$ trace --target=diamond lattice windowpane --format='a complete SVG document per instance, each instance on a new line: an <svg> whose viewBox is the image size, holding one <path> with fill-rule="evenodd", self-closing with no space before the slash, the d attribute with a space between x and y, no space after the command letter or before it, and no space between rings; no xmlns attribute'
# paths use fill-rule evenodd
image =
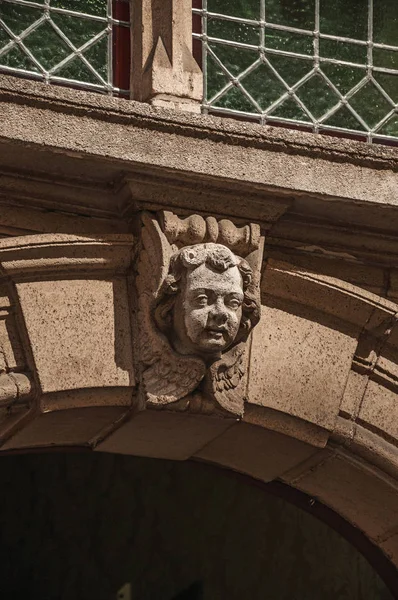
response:
<svg viewBox="0 0 398 600"><path fill-rule="evenodd" d="M43 11L39 9L4 2L0 2L0 17L15 35L19 35L43 16Z"/></svg>
<svg viewBox="0 0 398 600"><path fill-rule="evenodd" d="M333 131L338 128L347 132L359 133L369 141L376 140L381 128L390 139L396 139L395 121L390 118L393 110L398 111L398 0L209 0L203 6L216 15L210 17L202 10L202 21L207 27L207 34L220 36L229 43L217 54L230 75L226 74L209 59L209 49L215 45L202 35L204 53L207 57L208 70L204 72L208 88L207 99L224 89L232 78L243 86L247 96L236 85L217 100L206 105L206 112L212 112L212 107L225 108L224 113L251 113L261 121L286 122L311 123L315 131ZM249 50L239 47L241 42L255 46L252 58ZM233 21L238 16L243 22Z"/></svg>
<svg viewBox="0 0 398 600"><path fill-rule="evenodd" d="M289 97L278 107L271 112L270 116L274 117L278 117L295 121L311 122L310 118L298 104L295 100Z"/></svg>
<svg viewBox="0 0 398 600"><path fill-rule="evenodd" d="M320 39L320 56L324 58L330 58L334 60L356 63L360 65L366 64L367 58L367 50L366 46L359 45L345 42L327 39Z"/></svg>
<svg viewBox="0 0 398 600"><path fill-rule="evenodd" d="M247 19L258 19L260 16L260 0L208 0L207 5L208 12L213 12L225 15L229 15Z"/></svg>
<svg viewBox="0 0 398 600"><path fill-rule="evenodd" d="M10 36L8 35L2 27L0 24L0 50L6 46L11 40ZM1 57L0 60L1 62Z"/></svg>
<svg viewBox="0 0 398 600"><path fill-rule="evenodd" d="M52 7L60 8L78 12L83 13L101 16L106 16L107 10L107 1L101 0L49 0Z"/></svg>
<svg viewBox="0 0 398 600"><path fill-rule="evenodd" d="M226 75L221 68L210 55L207 60L207 100L209 100L229 83L229 81Z"/></svg>
<svg viewBox="0 0 398 600"><path fill-rule="evenodd" d="M378 134L391 136L398 137L398 115L394 115L384 126L377 131Z"/></svg>
<svg viewBox="0 0 398 600"><path fill-rule="evenodd" d="M79 82L89 89L109 93L113 91L123 95L127 94L128 82L130 47L129 30L129 4L127 0L50 0L0 0L0 71L9 72L10 67L26 77L30 72L48 83L64 81Z"/></svg>
<svg viewBox="0 0 398 600"><path fill-rule="evenodd" d="M66 79L84 82L88 82L94 84L100 84L101 82L89 68L85 64L79 57L76 57L70 61L63 67L55 72L55 75Z"/></svg>
<svg viewBox="0 0 398 600"><path fill-rule="evenodd" d="M374 2L373 13L374 13L373 28L374 38L375 42L392 45L397 45L398 15L397 0L377 0Z"/></svg>
<svg viewBox="0 0 398 600"><path fill-rule="evenodd" d="M343 106L329 118L322 123L324 124L335 127L346 129L356 130L360 131L364 129L363 125L359 121L346 106Z"/></svg>
<svg viewBox="0 0 398 600"><path fill-rule="evenodd" d="M266 109L282 95L287 90L267 66L261 63L255 70L241 79L241 83L253 98L260 106L264 110Z"/></svg>
<svg viewBox="0 0 398 600"><path fill-rule="evenodd" d="M330 64L324 63L322 66L322 71L339 91L342 95L346 94L358 84L361 82L364 77L364 71L361 69L335 64Z"/></svg>
<svg viewBox="0 0 398 600"><path fill-rule="evenodd" d="M45 22L36 29L25 38L24 42L26 46L45 69L49 70L71 54L71 50L55 31L49 22Z"/></svg>
<svg viewBox="0 0 398 600"><path fill-rule="evenodd" d="M312 70L312 61L310 61L277 55L269 55L269 61L279 74L289 86L292 86L299 81Z"/></svg>
<svg viewBox="0 0 398 600"><path fill-rule="evenodd" d="M265 5L266 15L266 21L297 28L309 30L313 30L315 26L315 0L291 0L288 2L267 1Z"/></svg>
<svg viewBox="0 0 398 600"><path fill-rule="evenodd" d="M281 31L273 29L266 29L266 35L265 44L267 48L283 51L292 52L311 56L313 52L313 41L311 37L307 35L303 35L287 31Z"/></svg>
<svg viewBox="0 0 398 600"><path fill-rule="evenodd" d="M373 62L376 67L382 67L390 69L398 70L398 51L391 51L376 47L373 50Z"/></svg>
<svg viewBox="0 0 398 600"><path fill-rule="evenodd" d="M395 103L398 103L398 75L391 75L383 73L376 73L374 78L381 86Z"/></svg>
<svg viewBox="0 0 398 600"><path fill-rule="evenodd" d="M370 127L375 126L391 110L392 106L376 88L370 81L354 95L350 100L351 105Z"/></svg>
<svg viewBox="0 0 398 600"><path fill-rule="evenodd" d="M239 88L233 86L230 90L223 95L218 101L214 103L214 106L228 108L248 113L256 112L256 109L254 105L244 94Z"/></svg>
<svg viewBox="0 0 398 600"><path fill-rule="evenodd" d="M104 30L104 23L67 15L55 13L52 16L52 20L73 44L78 48Z"/></svg>
<svg viewBox="0 0 398 600"><path fill-rule="evenodd" d="M236 76L243 72L258 60L258 52L254 51L221 44L212 44L209 46L232 75Z"/></svg>
<svg viewBox="0 0 398 600"><path fill-rule="evenodd" d="M319 75L314 75L298 89L297 94L305 105L316 118L319 118L323 115L335 105L336 105L339 99L333 91L327 84L323 78Z"/></svg>
<svg viewBox="0 0 398 600"><path fill-rule="evenodd" d="M21 69L25 71L39 72L38 68L25 53L18 46L14 46L13 48L0 58L0 63L2 65L16 69Z"/></svg>
<svg viewBox="0 0 398 600"><path fill-rule="evenodd" d="M84 56L99 74L105 81L107 78L107 37L103 37L94 44L94 45L84 52Z"/></svg>
<svg viewBox="0 0 398 600"><path fill-rule="evenodd" d="M219 19L209 19L208 24L208 35L211 37L228 40L232 40L241 43L253 45L258 45L260 41L259 32L259 28L254 26L242 23L238 23Z"/></svg>
<svg viewBox="0 0 398 600"><path fill-rule="evenodd" d="M321 33L330 34L338 36L347 37L365 40L367 36L368 18L368 0L321 0L320 5L320 29Z"/></svg>

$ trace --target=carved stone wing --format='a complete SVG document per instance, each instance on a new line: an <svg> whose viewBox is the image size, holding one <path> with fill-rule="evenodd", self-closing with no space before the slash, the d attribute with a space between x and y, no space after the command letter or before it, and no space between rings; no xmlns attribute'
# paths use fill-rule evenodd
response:
<svg viewBox="0 0 398 600"><path fill-rule="evenodd" d="M221 407L228 412L241 416L244 410L244 379L246 367L245 363L246 359L244 344L239 344L210 367L205 383L207 390Z"/></svg>
<svg viewBox="0 0 398 600"><path fill-rule="evenodd" d="M136 284L138 299L137 313L138 319L139 345L139 352L142 368L142 379L148 401L153 404L166 404L174 402L182 398L194 390L205 375L205 366L203 361L198 358L181 356L174 351L167 339L158 329L155 324L154 315L157 298L162 285L168 273L170 260L173 250L165 235L161 230L157 221L148 214L144 214L141 241L141 249L138 261Z"/></svg>

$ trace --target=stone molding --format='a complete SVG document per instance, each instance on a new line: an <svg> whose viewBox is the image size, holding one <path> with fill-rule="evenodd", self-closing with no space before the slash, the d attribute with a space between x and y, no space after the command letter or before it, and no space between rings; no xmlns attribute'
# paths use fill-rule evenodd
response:
<svg viewBox="0 0 398 600"><path fill-rule="evenodd" d="M396 171L398 163L397 148L376 144L372 144L317 134L270 126L262 126L248 122L242 122L231 119L204 115L186 114L182 112L160 108L155 108L143 103L105 96L79 90L73 90L57 86L48 86L44 84L0 74L0 101L5 105L10 102L20 106L37 107L38 111L53 110L62 114L88 117L96 121L111 121L116 124L132 125L146 130L176 134L188 137L205 138L210 141L221 142L235 146L255 147L261 149L290 154L294 153L313 158L324 158L333 162L350 163L365 167L384 169ZM86 152L84 145L80 145L81 152Z"/></svg>
<svg viewBox="0 0 398 600"><path fill-rule="evenodd" d="M55 276L60 277L64 274L92 274L98 272L109 271L115 274L120 273L125 273L131 265L134 245L134 239L132 235L126 234L108 234L85 236L76 236L68 234L39 235L5 239L0 242L0 261L3 273L14 281L30 279L39 280L51 278Z"/></svg>

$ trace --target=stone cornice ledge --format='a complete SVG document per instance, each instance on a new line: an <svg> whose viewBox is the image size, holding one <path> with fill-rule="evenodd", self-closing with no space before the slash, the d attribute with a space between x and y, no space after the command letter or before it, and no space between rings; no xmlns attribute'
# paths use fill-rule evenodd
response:
<svg viewBox="0 0 398 600"><path fill-rule="evenodd" d="M315 248L346 255L346 259L372 258L377 250L379 263L386 254L394 263L398 245L398 150L394 148L218 118L156 108L139 103L0 75L0 171L1 177L0 202L11 215L15 206L95 217L94 230L126 227L137 211L170 209L183 215L196 213L260 224L272 247L281 245L311 252ZM19 227L29 229L30 218L17 223ZM74 232L73 226L66 222L64 231ZM8 216L5 225L15 223Z"/></svg>
<svg viewBox="0 0 398 600"><path fill-rule="evenodd" d="M263 126L253 123L224 118L187 113L166 109L156 108L144 103L115 98L89 92L69 89L58 86L48 86L32 81L4 75L0 75L0 103L8 102L75 115L83 114L99 121L103 120L134 125L141 128L174 133L236 145L300 154L340 162L349 162L366 167L398 170L398 149L378 144L371 145L367 143L270 126Z"/></svg>

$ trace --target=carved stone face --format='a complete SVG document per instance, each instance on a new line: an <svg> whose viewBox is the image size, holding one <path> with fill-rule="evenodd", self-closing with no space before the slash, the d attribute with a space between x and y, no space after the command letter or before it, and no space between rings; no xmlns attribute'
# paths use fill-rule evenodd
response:
<svg viewBox="0 0 398 600"><path fill-rule="evenodd" d="M180 352L186 354L198 354L204 356L218 356L232 344L235 339L239 329L242 315L242 305L244 298L242 278L237 266L233 266L220 273L203 263L193 270L187 270L174 309L174 317L175 347Z"/></svg>

